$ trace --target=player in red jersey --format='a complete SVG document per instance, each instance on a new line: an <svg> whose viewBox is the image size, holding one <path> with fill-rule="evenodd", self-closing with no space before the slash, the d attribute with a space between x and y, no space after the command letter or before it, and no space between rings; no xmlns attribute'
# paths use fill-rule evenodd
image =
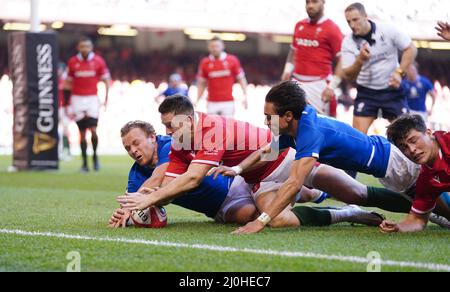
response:
<svg viewBox="0 0 450 292"><path fill-rule="evenodd" d="M247 109L247 82L245 74L237 57L233 55L228 54L224 51L225 47L224 43L219 37L215 37L208 42L208 48L210 55L202 59L199 66L198 75L198 95L197 104L204 94L206 87L208 90L208 101L207 110L208 114L221 115L221 116L234 117L235 107L234 98L232 92L233 86L236 81L241 85L244 95L244 108Z"/></svg>
<svg viewBox="0 0 450 292"><path fill-rule="evenodd" d="M80 143L83 161L81 172L88 172L89 170L87 163L87 148L86 133L88 129L92 135L91 141L93 148L93 156L94 170L99 171L99 164L97 156L98 137L97 133L97 129L100 107L100 101L97 92L97 85L99 81L104 81L106 88L106 96L104 106L106 108L108 96L110 77L109 71L103 58L93 52L93 43L89 38L83 37L79 40L77 48L79 53L71 58L68 63L68 77L66 80L65 88L71 90L71 104L75 119L79 128L80 134Z"/></svg>
<svg viewBox="0 0 450 292"><path fill-rule="evenodd" d="M410 213L405 220L397 224L390 221L384 221L380 227L382 231L386 233L399 232L415 232L424 230L428 222L431 213L435 208L438 200L441 200L441 194L450 190L450 132L433 132L427 128L425 123L421 117L417 115L406 115L396 120L393 124L388 127L388 138L412 161L423 166L416 184L416 195Z"/></svg>
<svg viewBox="0 0 450 292"><path fill-rule="evenodd" d="M296 24L291 49L289 53L282 78L282 81L288 81L292 77L300 83L307 95L307 100L319 113L335 117L337 104L334 91L339 85L341 81L340 74L333 75L333 62L336 60L339 64L339 59L343 35L338 26L331 20L324 16L324 8L325 0L306 0L306 10L309 18L301 21Z"/></svg>

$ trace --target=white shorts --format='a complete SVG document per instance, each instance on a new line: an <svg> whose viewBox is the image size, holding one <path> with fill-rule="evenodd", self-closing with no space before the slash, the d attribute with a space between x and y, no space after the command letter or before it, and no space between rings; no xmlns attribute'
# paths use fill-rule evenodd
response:
<svg viewBox="0 0 450 292"><path fill-rule="evenodd" d="M99 117L100 105L100 101L98 95L82 96L72 95L71 100L71 104L73 112L75 117L75 121L77 122L87 117L98 119Z"/></svg>
<svg viewBox="0 0 450 292"><path fill-rule="evenodd" d="M270 175L263 179L260 183L256 184L252 187L252 194L255 201L257 197L264 193L278 191L285 181L289 178L292 165L295 160L296 151L294 149L290 148L286 156L283 161ZM305 179L304 185L311 180L310 175L308 175ZM295 201L298 201L301 197L300 191L296 197Z"/></svg>
<svg viewBox="0 0 450 292"><path fill-rule="evenodd" d="M391 144L391 149L389 161L387 171L385 177L379 179L380 183L385 187L390 190L397 192L404 192L411 188L415 184L418 177L420 173L421 166L410 161L398 148Z"/></svg>
<svg viewBox="0 0 450 292"><path fill-rule="evenodd" d="M307 101L310 105L316 109L319 114L328 115L330 114L330 104L322 102L322 93L326 88L328 83L326 79L315 81L306 82L294 79L299 83L301 87L305 92Z"/></svg>
<svg viewBox="0 0 450 292"><path fill-rule="evenodd" d="M238 205L243 206L249 204L255 205L252 195L251 190L251 186L245 182L245 180L240 176L236 176L228 192L227 196L220 209L216 215L214 219L217 223L226 223L225 219L227 213L231 207Z"/></svg>
<svg viewBox="0 0 450 292"><path fill-rule="evenodd" d="M226 117L234 117L235 109L235 103L234 101L224 102L214 102L208 101L207 106L207 113L213 115L218 115Z"/></svg>

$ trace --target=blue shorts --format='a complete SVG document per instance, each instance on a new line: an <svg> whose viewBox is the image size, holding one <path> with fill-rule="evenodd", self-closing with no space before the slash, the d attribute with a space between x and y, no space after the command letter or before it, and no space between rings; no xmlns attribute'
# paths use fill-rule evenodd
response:
<svg viewBox="0 0 450 292"><path fill-rule="evenodd" d="M354 112L354 116L365 117L378 117L379 110L382 110L383 119L393 120L400 116L409 112L409 109L406 97L401 90L388 89L380 90L375 90L360 86L357 89L358 93L355 101Z"/></svg>

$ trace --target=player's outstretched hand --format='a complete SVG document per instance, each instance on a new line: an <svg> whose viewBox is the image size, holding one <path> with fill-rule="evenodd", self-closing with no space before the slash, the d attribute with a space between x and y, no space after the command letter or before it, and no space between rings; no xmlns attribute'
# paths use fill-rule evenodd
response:
<svg viewBox="0 0 450 292"><path fill-rule="evenodd" d="M121 206L124 210L125 209L132 211L139 210L143 210L151 206L151 199L149 195L148 194L134 193L127 193L123 196L119 196L117 197L117 201Z"/></svg>
<svg viewBox="0 0 450 292"><path fill-rule="evenodd" d="M384 221L383 221L379 227L382 233L394 233L399 231L399 228L397 223L390 221L386 220Z"/></svg>
<svg viewBox="0 0 450 292"><path fill-rule="evenodd" d="M131 214L131 212L127 210L121 209L117 209L113 214L110 220L109 221L108 227L113 228L122 228L126 227L126 223L129 218L130 218Z"/></svg>
<svg viewBox="0 0 450 292"><path fill-rule="evenodd" d="M450 24L447 22L439 21L437 24L436 29L438 32L438 36L439 36L444 39L450 41Z"/></svg>
<svg viewBox="0 0 450 292"><path fill-rule="evenodd" d="M207 174L209 176L210 176L214 175L214 179L215 179L220 175L224 176L233 177L237 176L236 172L230 167L225 166L221 166L219 167L215 167L210 170Z"/></svg>
<svg viewBox="0 0 450 292"><path fill-rule="evenodd" d="M264 225L259 221L258 220L254 220L254 221L248 223L244 226L239 228L236 230L232 232L232 234L237 235L248 234L252 234L257 233L264 229Z"/></svg>

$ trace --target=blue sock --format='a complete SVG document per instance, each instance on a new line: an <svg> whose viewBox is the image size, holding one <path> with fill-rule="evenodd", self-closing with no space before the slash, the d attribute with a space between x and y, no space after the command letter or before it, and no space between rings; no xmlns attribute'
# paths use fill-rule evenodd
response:
<svg viewBox="0 0 450 292"><path fill-rule="evenodd" d="M323 192L321 196L315 201L314 202L314 203L319 204L323 202L327 199L331 197L325 192Z"/></svg>

